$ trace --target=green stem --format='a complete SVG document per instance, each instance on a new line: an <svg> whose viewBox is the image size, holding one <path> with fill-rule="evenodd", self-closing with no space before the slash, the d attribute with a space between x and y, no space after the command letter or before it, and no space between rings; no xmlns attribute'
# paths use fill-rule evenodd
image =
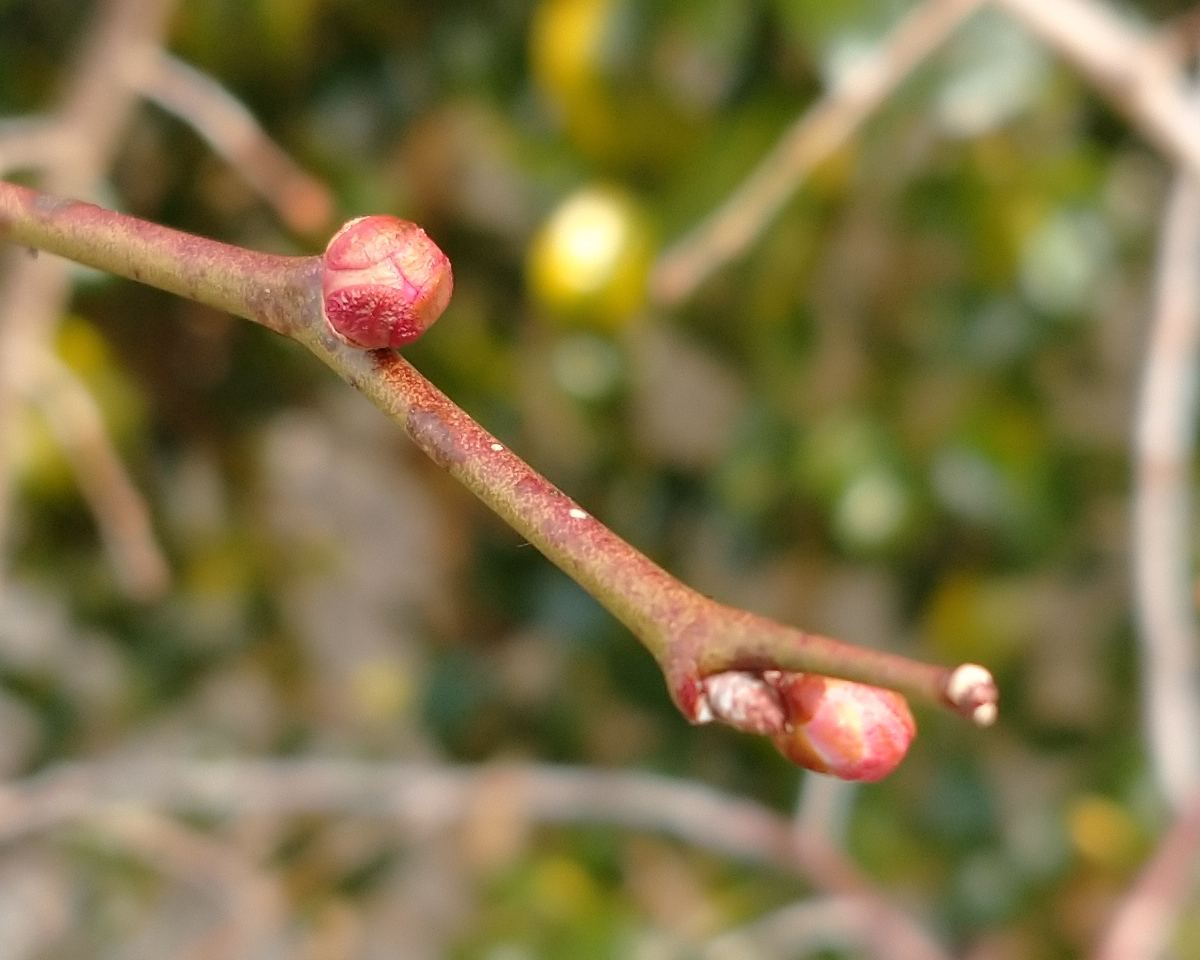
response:
<svg viewBox="0 0 1200 960"><path fill-rule="evenodd" d="M264 255L182 233L85 204L60 200L0 181L0 238L48 250L85 264L135 279L256 321L303 344L401 426L424 451L589 592L633 632L661 664L675 701L691 720L703 717L702 678L729 669L781 669L824 674L889 688L975 716L981 703L994 704L995 689L988 680L961 694L963 668L952 670L818 636L718 603L689 588L599 522L499 442L393 350L356 350L337 339L325 323L320 302L322 259Z"/></svg>

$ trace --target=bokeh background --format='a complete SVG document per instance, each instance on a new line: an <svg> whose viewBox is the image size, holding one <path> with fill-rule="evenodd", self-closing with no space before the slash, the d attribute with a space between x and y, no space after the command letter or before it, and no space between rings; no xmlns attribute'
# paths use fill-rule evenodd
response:
<svg viewBox="0 0 1200 960"><path fill-rule="evenodd" d="M906 12L899 0L179 0L170 27L170 50L235 93L288 153L334 192L340 218L381 211L420 221L453 260L457 290L447 314L405 355L472 415L615 530L702 592L793 624L925 659L986 663L1002 685L1001 722L988 732L916 704L920 735L901 770L879 785L843 788L795 770L766 743L722 728L689 728L672 707L654 662L596 603L417 452L392 424L296 346L252 325L147 288L81 271L56 337L59 356L88 386L148 502L173 575L168 593L146 604L123 595L66 458L35 409L24 411L15 441L17 482L0 613L0 776L17 779L77 758L314 756L445 762L565 762L670 774L753 799L824 832L952 953L1001 958L1085 955L1170 817L1144 749L1129 566L1132 408L1152 297L1155 239L1171 170L1083 80L1001 13L983 10L907 80L848 146L820 165L751 249L672 310L650 303L645 282L656 255L725 200L792 121ZM280 817L186 822L189 830L228 838L281 884L288 911L253 957L662 958L693 956L710 938L811 893L806 881L648 833L604 827L512 829L502 837L409 837L377 819ZM0 858L0 958L183 956L211 918L213 904L130 847L78 824L7 845ZM162 110L143 107L125 134L102 201L130 213L259 250L316 253L331 230L293 233L197 135ZM0 1L0 115L34 114L51 106L94 9L80 0ZM1200 910L1192 908L1171 935L1178 957L1200 956ZM1182 3L1126 3L1123 15L1158 24L1184 11Z"/></svg>

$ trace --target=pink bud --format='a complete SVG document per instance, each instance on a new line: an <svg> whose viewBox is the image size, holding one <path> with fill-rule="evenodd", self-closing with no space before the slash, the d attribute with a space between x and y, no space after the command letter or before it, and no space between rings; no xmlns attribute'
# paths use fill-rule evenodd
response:
<svg viewBox="0 0 1200 960"><path fill-rule="evenodd" d="M776 685L792 729L773 738L777 748L792 761L803 767L849 780L876 781L888 775L899 765L916 733L916 725L904 697L895 692L858 683L811 674L783 673Z"/></svg>
<svg viewBox="0 0 1200 960"><path fill-rule="evenodd" d="M326 319L334 335L349 345L366 349L398 347L415 340L443 313L451 297L453 285L450 261L418 225L390 216L368 216L349 221L333 236L324 254L323 303Z"/></svg>

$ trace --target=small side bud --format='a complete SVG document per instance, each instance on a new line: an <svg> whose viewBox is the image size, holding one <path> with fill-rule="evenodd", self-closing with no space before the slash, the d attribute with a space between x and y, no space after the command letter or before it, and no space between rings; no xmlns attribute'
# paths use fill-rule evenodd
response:
<svg viewBox="0 0 1200 960"><path fill-rule="evenodd" d="M450 301L453 285L450 261L422 229L413 223L390 216L368 216L349 221L332 237L324 256L323 291L324 314L332 332L346 344L365 349L400 347L418 338L442 313Z"/></svg>
<svg viewBox="0 0 1200 960"><path fill-rule="evenodd" d="M708 708L713 718L744 732L762 735L781 734L786 728L786 719L780 698L770 682L757 674L743 671L727 671L707 676L702 682ZM777 676L779 671L771 671Z"/></svg>
<svg viewBox="0 0 1200 960"><path fill-rule="evenodd" d="M903 696L895 692L858 683L811 674L785 672L775 684L791 726L789 730L772 738L778 749L792 761L803 767L849 780L876 781L890 774L904 757L916 733L915 721Z"/></svg>

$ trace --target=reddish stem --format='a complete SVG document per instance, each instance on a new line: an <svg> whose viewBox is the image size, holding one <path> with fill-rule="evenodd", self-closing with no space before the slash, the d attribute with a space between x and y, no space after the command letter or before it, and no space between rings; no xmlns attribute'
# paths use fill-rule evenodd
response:
<svg viewBox="0 0 1200 960"><path fill-rule="evenodd" d="M78 201L62 199L7 182L0 182L0 239L7 236L18 242L248 318L284 335L294 335L300 326L318 323L321 257L289 257L255 252L175 230Z"/></svg>
<svg viewBox="0 0 1200 960"><path fill-rule="evenodd" d="M661 664L674 699L686 716L695 721L703 715L699 682L706 675L733 669L781 669L823 674L885 687L960 711L986 725L995 712L976 713L982 704L995 704L995 690L986 683L950 697L951 679L964 670L921 663L905 657L864 648L790 627L757 615L717 603L682 583L610 530L504 446L394 351L339 351L334 368L399 423L425 453L467 487L594 596L638 637Z"/></svg>
<svg viewBox="0 0 1200 960"><path fill-rule="evenodd" d="M325 322L320 301L323 259L265 255L188 235L86 204L60 200L0 181L0 236L158 287L256 321L301 342L405 429L416 444L586 589L630 629L659 661L675 701L688 718L697 722L712 718L701 681L705 676L732 669L759 671L769 668L822 674L892 689L951 708L985 725L995 718L996 689L987 670L971 665L948 669L814 635L714 601L689 588L608 529L488 433L398 354L390 350L363 351L344 344Z"/></svg>

